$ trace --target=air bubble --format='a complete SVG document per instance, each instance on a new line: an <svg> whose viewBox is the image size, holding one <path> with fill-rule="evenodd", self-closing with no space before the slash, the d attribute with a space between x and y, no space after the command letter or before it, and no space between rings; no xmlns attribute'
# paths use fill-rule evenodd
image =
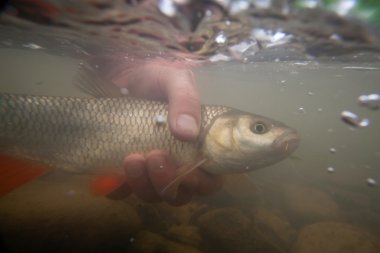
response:
<svg viewBox="0 0 380 253"><path fill-rule="evenodd" d="M365 118L361 119L359 116L349 111L342 111L341 115L341 119L346 123L351 126L356 127L365 127L369 126L369 119Z"/></svg>
<svg viewBox="0 0 380 253"><path fill-rule="evenodd" d="M380 94L370 94L368 95L362 95L358 97L359 104L368 108L372 110L378 110L380 107Z"/></svg>
<svg viewBox="0 0 380 253"><path fill-rule="evenodd" d="M327 172L331 174L335 172L335 169L332 167L328 167L327 170Z"/></svg>
<svg viewBox="0 0 380 253"><path fill-rule="evenodd" d="M306 113L306 112L305 108L301 107L299 107L298 110L299 113Z"/></svg>
<svg viewBox="0 0 380 253"><path fill-rule="evenodd" d="M371 178L367 178L366 183L367 181L367 185L371 187L375 187L377 185L377 181L375 179Z"/></svg>
<svg viewBox="0 0 380 253"><path fill-rule="evenodd" d="M331 148L329 149L330 153L334 154L335 153L336 153L337 150L335 148Z"/></svg>

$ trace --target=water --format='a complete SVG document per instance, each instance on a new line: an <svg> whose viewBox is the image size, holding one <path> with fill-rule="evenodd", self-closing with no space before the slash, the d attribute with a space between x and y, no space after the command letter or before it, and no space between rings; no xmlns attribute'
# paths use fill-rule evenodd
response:
<svg viewBox="0 0 380 253"><path fill-rule="evenodd" d="M362 95L379 94L380 66L379 55L373 53L357 52L340 56L326 56L318 58L287 59L294 52L276 50L266 53L257 52L247 62L219 62L195 68L195 77L204 103L226 105L280 120L297 129L301 136L301 144L294 156L273 166L250 173L249 177L231 176L227 178L222 189L216 194L196 198L188 204L178 207L170 206L164 203L154 204L144 202L133 196L123 200L115 200L93 196L88 190L89 176L53 172L25 185L0 199L0 252L7 252L183 252L337 252L378 252L380 233L380 172L379 111L363 105L359 99ZM73 77L83 61L83 57L76 58L48 53L36 42L26 40L24 49L0 48L1 92L67 96L83 96L72 84ZM355 127L342 120L342 111L354 112L361 119L369 119L369 125L365 127Z"/></svg>

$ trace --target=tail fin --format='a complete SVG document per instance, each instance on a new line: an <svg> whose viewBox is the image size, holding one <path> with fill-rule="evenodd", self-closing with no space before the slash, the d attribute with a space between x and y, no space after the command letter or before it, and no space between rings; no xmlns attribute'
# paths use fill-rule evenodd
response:
<svg viewBox="0 0 380 253"><path fill-rule="evenodd" d="M1 197L32 180L46 173L49 169L46 167L33 162L32 161L22 160L8 156L0 155L0 197Z"/></svg>

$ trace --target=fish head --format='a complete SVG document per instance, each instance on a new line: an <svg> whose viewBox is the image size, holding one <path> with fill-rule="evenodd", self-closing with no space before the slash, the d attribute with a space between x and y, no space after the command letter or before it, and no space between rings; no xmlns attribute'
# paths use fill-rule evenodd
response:
<svg viewBox="0 0 380 253"><path fill-rule="evenodd" d="M237 111L231 111L217 117L209 128L206 134L203 147L204 154L210 159L209 163L205 165L205 170L211 173L215 174L236 173L254 170L271 165L289 156L298 147L300 139L296 131L282 123L265 117L248 113Z"/></svg>

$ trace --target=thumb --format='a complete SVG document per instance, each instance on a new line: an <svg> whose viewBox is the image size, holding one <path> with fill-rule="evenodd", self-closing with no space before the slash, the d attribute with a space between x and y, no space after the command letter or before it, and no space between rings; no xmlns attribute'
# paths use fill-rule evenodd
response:
<svg viewBox="0 0 380 253"><path fill-rule="evenodd" d="M201 117L200 97L196 86L193 73L189 70L180 70L176 69L170 76L170 78L166 78L165 87L169 104L169 128L173 135L179 139L185 141L190 141L196 139L200 131Z"/></svg>

